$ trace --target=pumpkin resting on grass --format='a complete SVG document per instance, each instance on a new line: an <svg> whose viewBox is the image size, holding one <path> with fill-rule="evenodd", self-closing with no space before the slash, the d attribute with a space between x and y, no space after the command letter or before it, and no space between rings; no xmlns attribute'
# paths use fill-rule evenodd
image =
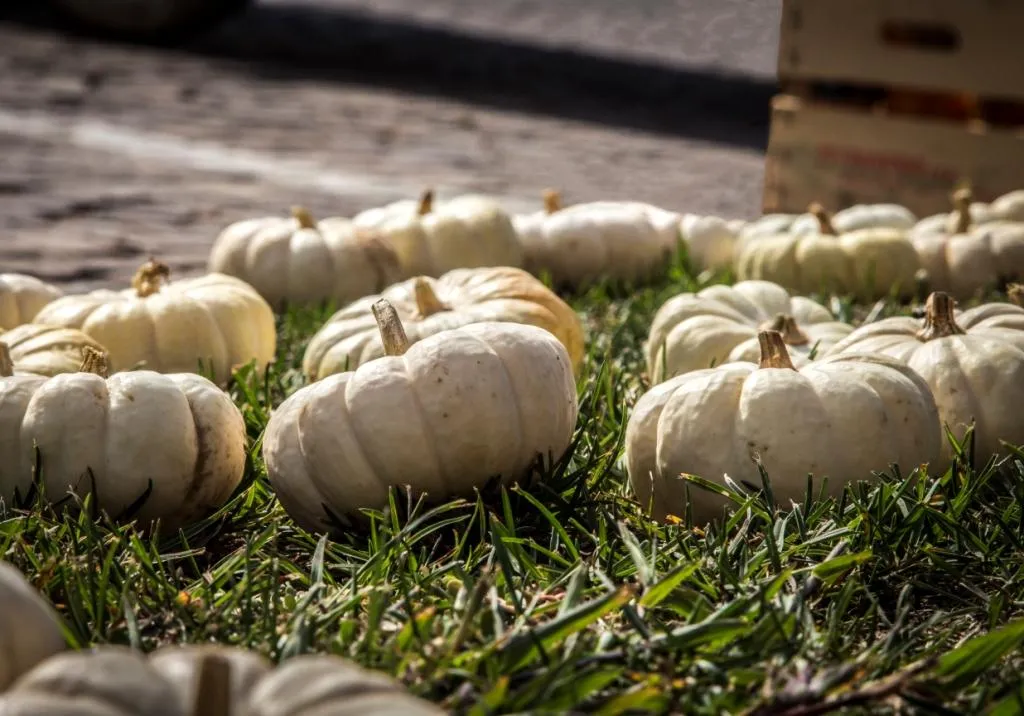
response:
<svg viewBox="0 0 1024 716"><path fill-rule="evenodd" d="M62 651L66 647L57 613L25 579L23 575L10 564L0 561L0 693L7 689L17 678L47 658Z"/></svg>

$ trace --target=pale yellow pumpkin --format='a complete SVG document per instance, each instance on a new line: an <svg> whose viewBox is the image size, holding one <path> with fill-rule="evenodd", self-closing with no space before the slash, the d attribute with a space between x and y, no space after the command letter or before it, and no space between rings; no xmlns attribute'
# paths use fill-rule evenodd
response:
<svg viewBox="0 0 1024 716"><path fill-rule="evenodd" d="M99 342L109 353L112 371L123 371L140 367L162 373L197 372L201 365L219 382L228 381L234 368L254 360L260 369L273 360L276 346L276 332L272 308L252 287L239 279L221 274L210 274L197 278L163 283L170 271L160 262L148 261L135 275L131 289L121 291L99 290L81 295L68 295L49 304L35 317L35 323L79 329Z"/></svg>
<svg viewBox="0 0 1024 716"><path fill-rule="evenodd" d="M920 266L916 251L903 230L883 227L869 228L838 234L824 208L816 204L809 209L819 222L819 234L800 234L788 233L748 241L742 245L737 256L737 277L741 280L759 279L771 281L802 293L828 292L852 295L862 300L871 300L886 296L895 291L898 295L909 296L916 290Z"/></svg>
<svg viewBox="0 0 1024 716"><path fill-rule="evenodd" d="M872 471L883 471L897 463L906 474L919 465L935 461L940 454L941 434L936 404L923 378L893 358L863 354L823 358L795 370L781 335L773 330L757 334L761 351L759 364L738 362L684 374L655 386L637 402L626 428L626 461L630 483L638 500L658 520L686 515L688 506L697 525L717 518L731 502L684 479L687 474L724 484L726 476L736 484L761 489L762 482L755 458L760 458L770 478L776 504L783 509L804 499L809 473L814 475L816 495L827 477L827 494L835 496L852 482L871 479Z"/></svg>
<svg viewBox="0 0 1024 716"><path fill-rule="evenodd" d="M992 221L975 225L971 217L972 193L963 188L954 194L953 199L956 208L953 215L957 222L948 230L918 230L911 238L917 251L930 289L951 293L956 299L967 300L1003 281L1024 278L1024 222Z"/></svg>
<svg viewBox="0 0 1024 716"><path fill-rule="evenodd" d="M52 377L61 373L76 372L82 364L84 347L88 347L97 352L106 353L105 348L89 336L77 329L35 324L24 324L6 332L0 330L0 342L7 344L13 364L14 375L26 374Z"/></svg>
<svg viewBox="0 0 1024 716"><path fill-rule="evenodd" d="M136 517L144 526L157 519L168 531L203 517L221 506L241 481L245 466L247 443L244 419L227 394L196 373L160 374L150 371L132 371L108 376L104 355L86 348L81 372L62 374L52 378L13 375L8 346L0 342L0 456L0 498L9 504L17 495L26 496L32 488L37 449L42 466L41 480L47 499L61 502L71 490L81 497L92 492L95 506L113 518Z"/></svg>
<svg viewBox="0 0 1024 716"><path fill-rule="evenodd" d="M592 202L563 207L559 193L549 189L544 195L544 209L540 212L515 216L515 227L525 252L527 269L536 274L548 273L555 284L581 288L603 279L631 282L644 282L663 272L679 241L679 216L670 214L667 221L664 210L637 202Z"/></svg>
<svg viewBox="0 0 1024 716"><path fill-rule="evenodd" d="M0 273L0 328L10 329L31 321L44 306L64 295L62 290L35 277L22 274Z"/></svg>
<svg viewBox="0 0 1024 716"><path fill-rule="evenodd" d="M336 217L316 221L307 209L294 207L290 218L270 217L245 220L228 226L217 238L212 248L208 266L210 272L234 276L248 282L276 309L288 304L305 305L331 300L343 304L381 290L404 277L395 252L376 232L358 227L347 219Z"/></svg>
<svg viewBox="0 0 1024 716"><path fill-rule="evenodd" d="M0 693L7 689L16 679L47 658L62 651L66 646L59 619L55 611L29 583L17 569L6 562L0 561Z"/></svg>
<svg viewBox="0 0 1024 716"><path fill-rule="evenodd" d="M735 361L756 362L759 356L758 332L769 329L780 331L797 368L809 361L813 355L819 355L852 331L853 327L837 320L825 307L805 297L792 296L779 285L764 281L743 281L732 286L714 285L695 293L684 293L669 299L655 314L646 346L648 373L654 383L685 373Z"/></svg>
<svg viewBox="0 0 1024 716"><path fill-rule="evenodd" d="M933 391L941 419L957 440L961 439L974 421L975 457L981 465L993 456L1007 453L1000 442L1024 446L1024 344L1021 327L1024 320L1024 309L1008 304L981 306L956 316L952 297L945 293L935 292L928 297L924 322L905 316L893 317L861 326L831 349L829 355L866 352L892 357L905 363L922 376ZM944 441L942 470L952 458L952 447Z"/></svg>
<svg viewBox="0 0 1024 716"><path fill-rule="evenodd" d="M362 212L353 218L354 226L374 230L396 254L403 276L438 276L452 269L503 266L520 267L523 263L523 252L510 216L496 201L485 196L471 195L460 196L445 202L435 202L433 191L426 191L418 201L405 200Z"/></svg>
<svg viewBox="0 0 1024 716"><path fill-rule="evenodd" d="M418 277L391 287L379 296L370 296L351 304L334 314L314 336L308 345L303 359L303 370L308 377L314 380L355 368L384 355L384 347L371 309L378 299L385 298L396 308L405 326L409 342L415 343L439 332L474 323L499 321L535 325L548 330L566 347L575 371L581 365L584 354L584 337L580 319L573 309L534 277L519 268L462 269L449 272L437 279Z"/></svg>
<svg viewBox="0 0 1024 716"><path fill-rule="evenodd" d="M497 479L505 486L530 476L537 465L559 459L570 445L578 410L575 382L566 348L549 332L535 326L512 323L475 323L434 334L410 346L395 308L382 298L373 307L387 356L361 365L357 370L327 377L294 393L272 414L264 435L263 452L269 480L284 508L299 525L311 531L330 531L352 522L361 508L385 508L389 487L407 485L416 496L427 494L432 501L468 495Z"/></svg>

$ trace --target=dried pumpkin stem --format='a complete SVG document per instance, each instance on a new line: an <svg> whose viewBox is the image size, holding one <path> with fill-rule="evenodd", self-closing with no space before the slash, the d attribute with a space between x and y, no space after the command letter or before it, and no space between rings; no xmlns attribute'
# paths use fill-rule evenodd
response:
<svg viewBox="0 0 1024 716"><path fill-rule="evenodd" d="M809 343L810 339L806 333L802 331L793 316L786 314L778 314L772 320L767 322L760 327L760 330L778 331L782 336L784 341L787 345L805 345Z"/></svg>
<svg viewBox="0 0 1024 716"><path fill-rule="evenodd" d="M543 192L543 199L544 209L547 214L553 214L562 209L562 199L559 191L552 189L548 189Z"/></svg>
<svg viewBox="0 0 1024 716"><path fill-rule="evenodd" d="M311 212L307 208L300 206L295 206L291 208L291 216L298 222L300 229L313 229L317 228L317 223Z"/></svg>
<svg viewBox="0 0 1024 716"><path fill-rule="evenodd" d="M968 188L963 188L956 191L952 196L956 221L954 232L958 234L962 234L968 232L972 225L972 219L970 210L973 199L973 192Z"/></svg>
<svg viewBox="0 0 1024 716"><path fill-rule="evenodd" d="M836 236L837 232L832 223L831 216L821 203L814 202L808 208L808 213L812 215L817 221L819 226L819 230L822 235Z"/></svg>
<svg viewBox="0 0 1024 716"><path fill-rule="evenodd" d="M105 378L109 376L109 362L107 354L92 347L88 346L83 346L82 351L83 361L80 366L78 372L95 374Z"/></svg>
<svg viewBox="0 0 1024 716"><path fill-rule="evenodd" d="M420 198L418 208L418 215L423 216L429 214L433 211L434 198L434 190L429 189L424 191Z"/></svg>
<svg viewBox="0 0 1024 716"><path fill-rule="evenodd" d="M1020 307L1024 307L1024 284L1014 283L1007 286L1007 293L1010 302Z"/></svg>
<svg viewBox="0 0 1024 716"><path fill-rule="evenodd" d="M152 258L137 270L132 279L132 286L140 298L144 298L154 294L160 290L162 282L168 278L170 273L169 266Z"/></svg>
<svg viewBox="0 0 1024 716"><path fill-rule="evenodd" d="M398 314L393 305L388 300L381 298L372 305L371 309L379 330L386 355L391 356L401 356L408 350L410 343Z"/></svg>
<svg viewBox="0 0 1024 716"><path fill-rule="evenodd" d="M759 367L796 370L792 362L781 333L773 330L763 330L758 333L758 339L760 350L760 358Z"/></svg>
<svg viewBox="0 0 1024 716"><path fill-rule="evenodd" d="M426 278L422 277L417 277L414 281L414 294L418 315L422 317L426 317L444 311L450 310L451 307L442 302Z"/></svg>
<svg viewBox="0 0 1024 716"><path fill-rule="evenodd" d="M9 347L5 342L0 342L0 378L13 376L14 370L13 360L10 351Z"/></svg>
<svg viewBox="0 0 1024 716"><path fill-rule="evenodd" d="M923 342L951 335L964 334L965 332L955 321L954 313L955 301L949 294L942 292L933 292L928 298L925 305L925 315L923 327L917 332L916 337Z"/></svg>
<svg viewBox="0 0 1024 716"><path fill-rule="evenodd" d="M198 677L193 706L191 712L193 716L222 716L232 713L230 681L230 664L221 654L209 654L203 658Z"/></svg>

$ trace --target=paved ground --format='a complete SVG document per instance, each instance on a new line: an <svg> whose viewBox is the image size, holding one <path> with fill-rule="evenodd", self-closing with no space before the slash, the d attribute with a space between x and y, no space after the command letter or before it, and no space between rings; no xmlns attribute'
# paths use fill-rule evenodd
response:
<svg viewBox="0 0 1024 716"><path fill-rule="evenodd" d="M59 33L31 0L0 12L0 270L27 271L75 288L118 285L150 253L164 258L178 274L201 272L214 235L228 222L304 203L320 214L347 214L435 186L444 194L469 190L495 193L516 209L531 208L543 187L561 186L568 199L635 198L681 209L752 217L759 210L769 99L774 90L778 0L637 0L629 4L614 0L321 0L314 5L291 0L266 0L242 18L184 47L165 49L108 44Z"/></svg>

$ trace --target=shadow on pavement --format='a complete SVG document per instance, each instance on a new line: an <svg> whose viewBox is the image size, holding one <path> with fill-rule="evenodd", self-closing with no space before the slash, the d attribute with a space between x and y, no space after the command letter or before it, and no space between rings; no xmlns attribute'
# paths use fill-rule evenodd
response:
<svg viewBox="0 0 1024 716"><path fill-rule="evenodd" d="M378 86L527 113L547 115L639 131L690 138L763 151L766 147L771 99L778 85L762 79L698 68L663 65L487 38L298 1L285 5L258 5L217 29L186 44L160 49L244 62L240 67L254 75L277 79L301 78ZM63 29L38 0L6 1L0 11L0 22L13 22L23 26Z"/></svg>

